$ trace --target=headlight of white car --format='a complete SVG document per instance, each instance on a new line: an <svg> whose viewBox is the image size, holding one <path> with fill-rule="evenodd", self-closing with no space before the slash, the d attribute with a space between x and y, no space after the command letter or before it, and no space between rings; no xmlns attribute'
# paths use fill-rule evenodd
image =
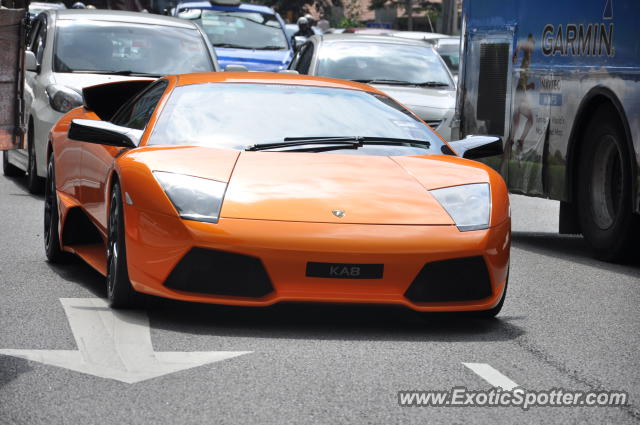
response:
<svg viewBox="0 0 640 425"><path fill-rule="evenodd" d="M181 218L189 220L217 223L219 216L227 184L217 181L185 175L167 172L155 171L153 173L178 212Z"/></svg>
<svg viewBox="0 0 640 425"><path fill-rule="evenodd" d="M54 84L52 84L46 87L46 92L48 96L51 107L55 110L59 112L65 113L83 104L83 98L81 94L66 86Z"/></svg>
<svg viewBox="0 0 640 425"><path fill-rule="evenodd" d="M490 191L489 184L485 183L456 186L433 190L429 191L437 200L452 218L460 231L465 231L487 229L489 226L491 206Z"/></svg>

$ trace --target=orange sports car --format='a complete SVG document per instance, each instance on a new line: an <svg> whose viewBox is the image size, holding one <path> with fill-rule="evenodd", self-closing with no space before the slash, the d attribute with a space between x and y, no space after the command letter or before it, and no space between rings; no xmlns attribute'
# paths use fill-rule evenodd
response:
<svg viewBox="0 0 640 425"><path fill-rule="evenodd" d="M287 74L249 73L206 73L169 76L153 81L129 81L84 88L84 105L64 115L50 133L45 209L45 248L49 261L55 262L72 252L106 276L108 299L114 309L134 306L141 293L187 301L252 306L264 306L283 301L400 304L421 312L472 311L490 318L498 313L504 301L508 277L510 246L510 216L507 190L501 176L483 164L466 159L501 154L500 138L474 137L448 144L410 110L370 86L339 80Z"/></svg>

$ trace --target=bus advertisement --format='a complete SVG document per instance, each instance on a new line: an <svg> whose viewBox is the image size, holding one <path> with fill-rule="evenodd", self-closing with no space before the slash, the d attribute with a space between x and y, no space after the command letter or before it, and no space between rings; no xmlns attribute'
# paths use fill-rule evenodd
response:
<svg viewBox="0 0 640 425"><path fill-rule="evenodd" d="M475 134L499 135L504 141L504 155L486 161L501 173L512 193L560 200L560 234L582 234L598 259L617 261L639 254L640 226L640 34L640 2L636 0L539 0L465 0L463 4L461 62L458 94L453 133L461 138Z"/></svg>

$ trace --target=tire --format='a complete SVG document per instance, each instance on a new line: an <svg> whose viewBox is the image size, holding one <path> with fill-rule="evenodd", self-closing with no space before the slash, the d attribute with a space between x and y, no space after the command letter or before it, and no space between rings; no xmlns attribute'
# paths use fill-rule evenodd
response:
<svg viewBox="0 0 640 425"><path fill-rule="evenodd" d="M3 151L3 159L2 163L3 167L3 174L8 177L20 177L24 175L24 171L13 165L9 163L8 156L9 155L8 151Z"/></svg>
<svg viewBox="0 0 640 425"><path fill-rule="evenodd" d="M27 178L27 188L30 193L34 194L38 194L42 193L44 185L44 179L43 179L37 175L37 163L35 149L35 143L33 139L33 128L34 127L30 126L29 131L27 135L28 145L28 155Z"/></svg>
<svg viewBox="0 0 640 425"><path fill-rule="evenodd" d="M110 199L108 232L107 255L107 296L109 304L112 308L117 309L133 308L138 306L139 302L139 296L132 287L129 279L128 272L126 254L124 213L121 190L118 182L116 181L113 186Z"/></svg>
<svg viewBox="0 0 640 425"><path fill-rule="evenodd" d="M45 187L44 218L44 243L47 260L51 263L63 263L69 258L69 254L61 250L59 230L59 219L58 204L56 192L55 177L55 169L53 155L51 155L47 169L47 177Z"/></svg>
<svg viewBox="0 0 640 425"><path fill-rule="evenodd" d="M633 253L634 238L639 228L640 218L632 213L631 186L632 178L631 163L625 133L618 116L610 107L601 106L596 111L585 131L584 145L582 147L578 171L577 190L578 212L582 234L598 259L606 261L620 261L629 258Z"/></svg>

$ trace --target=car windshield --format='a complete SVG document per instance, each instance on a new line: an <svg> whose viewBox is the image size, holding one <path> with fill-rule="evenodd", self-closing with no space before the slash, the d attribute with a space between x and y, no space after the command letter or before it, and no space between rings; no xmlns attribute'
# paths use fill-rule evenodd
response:
<svg viewBox="0 0 640 425"><path fill-rule="evenodd" d="M376 154L390 155L424 154L441 153L443 142L433 131L410 112L386 96L357 90L297 85L235 83L205 83L182 86L175 88L162 112L148 143L152 145L196 145L243 150L257 144L282 142L285 138L353 136L395 138L429 142L422 144L409 144L405 147L385 146L381 142Z"/></svg>
<svg viewBox="0 0 640 425"><path fill-rule="evenodd" d="M451 82L449 75L437 54L429 47L387 43L357 42L337 42L325 43L320 50L318 61L317 75L335 78L361 81L390 80L415 84L419 84L428 82L439 83L444 86L449 86Z"/></svg>
<svg viewBox="0 0 640 425"><path fill-rule="evenodd" d="M460 55L459 57L459 52L460 46L457 44L444 44L438 46L437 50L449 68L454 74L458 74Z"/></svg>
<svg viewBox="0 0 640 425"><path fill-rule="evenodd" d="M203 37L196 29L181 28L165 26L83 20L58 20L53 66L54 72L85 72L164 75L171 74L215 71Z"/></svg>
<svg viewBox="0 0 640 425"><path fill-rule="evenodd" d="M228 47L263 50L280 50L289 48L283 28L275 15L256 12L209 10L204 9L198 18L193 20L200 25L215 47Z"/></svg>

